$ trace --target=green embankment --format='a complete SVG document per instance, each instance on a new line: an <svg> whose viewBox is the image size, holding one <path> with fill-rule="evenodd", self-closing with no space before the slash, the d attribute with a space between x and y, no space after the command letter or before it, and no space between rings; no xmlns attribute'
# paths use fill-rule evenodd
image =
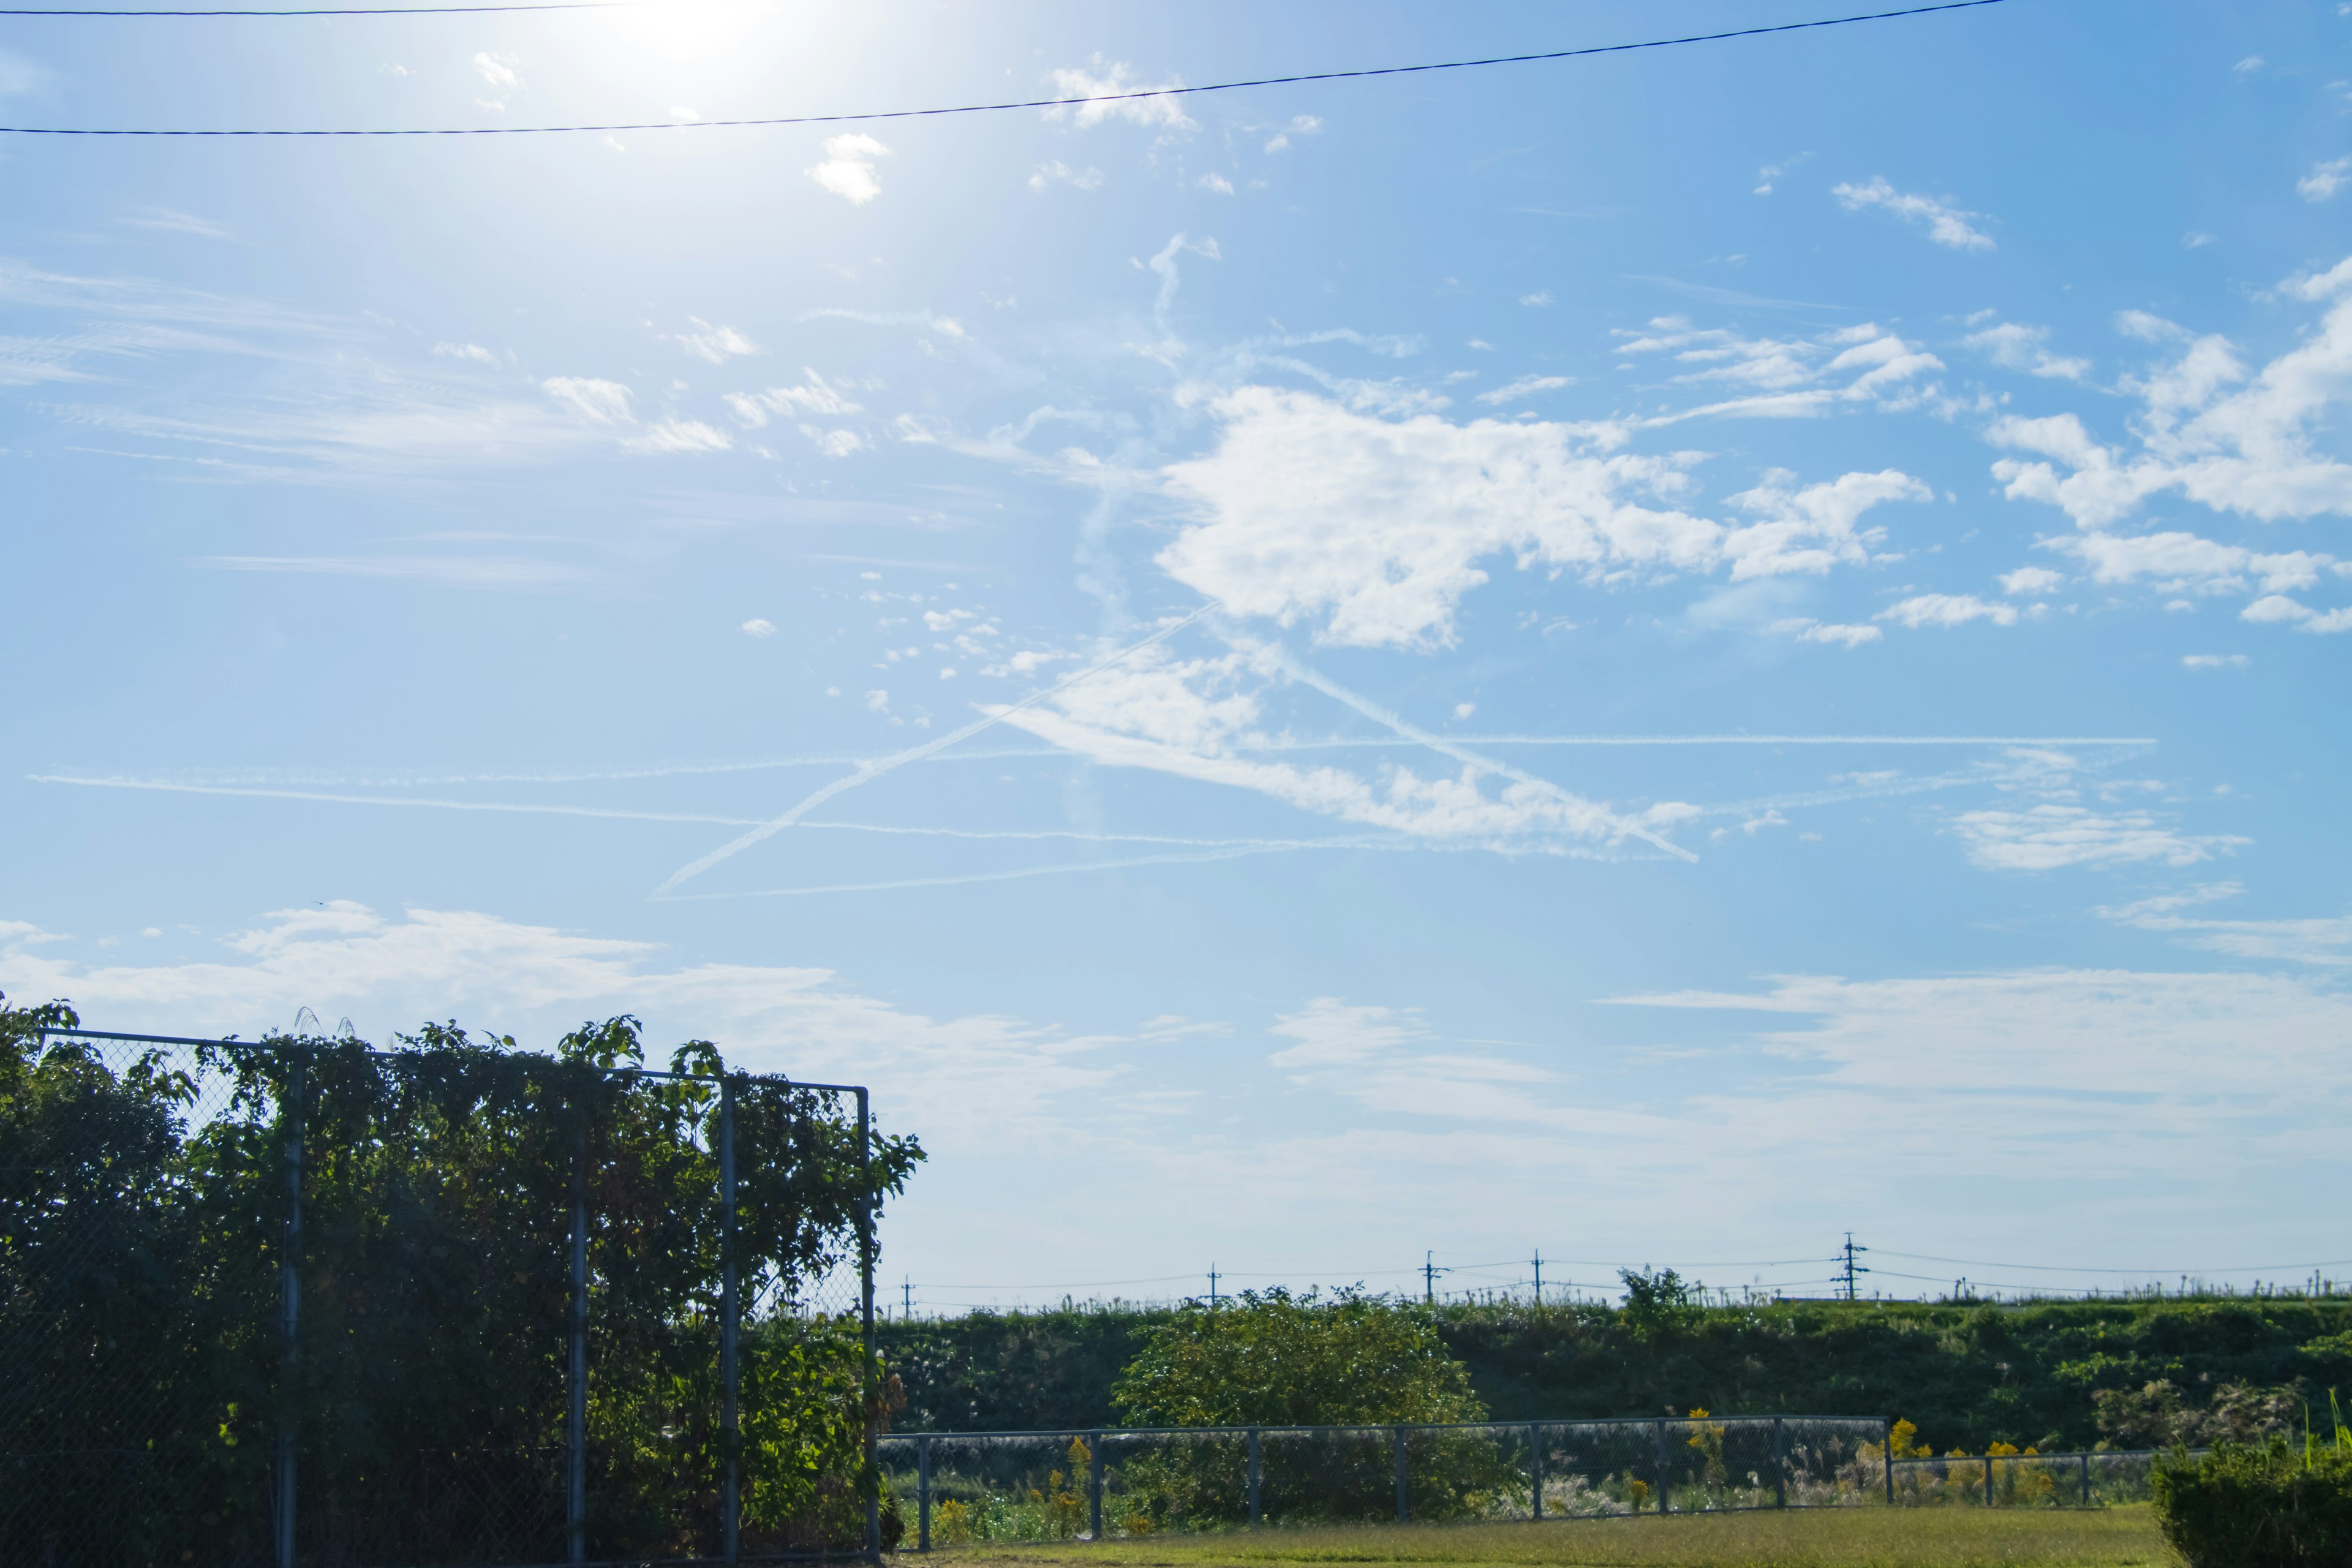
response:
<svg viewBox="0 0 2352 1568"><path fill-rule="evenodd" d="M1310 1568L1321 1564L1524 1565L1528 1568L2179 1568L2145 1506L2097 1510L1838 1510L1518 1524L1338 1529L951 1549L939 1553L959 1562L1101 1568Z"/></svg>
<svg viewBox="0 0 2352 1568"><path fill-rule="evenodd" d="M1496 1419L1637 1415L1687 1412L1903 1415L1937 1450L1981 1451L1993 1441L2072 1449L2100 1441L2093 1393L2168 1380L2194 1402L2230 1384L2352 1391L2352 1298L2262 1297L1993 1306L1858 1302L1673 1310L1646 1315L1592 1306L1437 1308L1434 1317L1449 1349L1468 1366L1475 1389ZM889 1323L882 1329L883 1353L910 1398L894 1424L902 1430L1073 1428L1115 1422L1109 1386L1163 1311L1077 1308Z"/></svg>

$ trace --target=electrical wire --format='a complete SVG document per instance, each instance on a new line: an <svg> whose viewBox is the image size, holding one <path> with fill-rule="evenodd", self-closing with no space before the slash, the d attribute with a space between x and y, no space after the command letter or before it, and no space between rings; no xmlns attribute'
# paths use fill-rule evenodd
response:
<svg viewBox="0 0 2352 1568"><path fill-rule="evenodd" d="M47 9L0 8L0 17L140 18L319 17L430 15L461 15L612 8L620 8L636 4L640 0L550 0L541 4L348 8L283 9Z"/></svg>
<svg viewBox="0 0 2352 1568"><path fill-rule="evenodd" d="M2142 1278L2185 1276L2192 1278L2252 1273L2265 1273L2351 1266L2352 1259L2252 1266L2225 1268L2202 1268L2131 1269L2065 1266L2047 1266L1993 1260L1975 1260L1905 1253L1884 1247L1874 1248L1882 1256L1913 1260L2034 1272L2112 1275Z"/></svg>
<svg viewBox="0 0 2352 1568"><path fill-rule="evenodd" d="M2008 0L1945 0L1936 5L1605 46L1403 66L1306 73L1189 87L1175 86L1111 94L882 111L744 119L538 126L370 129L143 129L0 126L0 134L112 137L373 137L500 136L843 124L1095 105L1145 99L1172 98L1250 89L1528 64L1729 40L1911 17L2003 4Z"/></svg>

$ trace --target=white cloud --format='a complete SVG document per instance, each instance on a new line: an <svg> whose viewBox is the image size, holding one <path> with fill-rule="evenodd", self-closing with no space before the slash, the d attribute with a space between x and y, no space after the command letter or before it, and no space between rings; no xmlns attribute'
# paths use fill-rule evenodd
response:
<svg viewBox="0 0 2352 1568"><path fill-rule="evenodd" d="M2315 163L2310 173L2297 181L2296 191L2306 202L2319 203L2330 200L2343 189L2352 173L2352 156Z"/></svg>
<svg viewBox="0 0 2352 1568"><path fill-rule="evenodd" d="M850 429L826 429L804 424L799 426L800 432L814 443L825 457L845 458L869 447L863 434Z"/></svg>
<svg viewBox="0 0 2352 1568"><path fill-rule="evenodd" d="M215 222L176 209L150 205L127 215L118 220L128 226L160 232L183 233L215 238L228 238L228 231Z"/></svg>
<svg viewBox="0 0 2352 1568"><path fill-rule="evenodd" d="M1811 618L1791 618L1774 623L1766 629L1770 632L1795 637L1799 640L1840 646L1851 648L1883 640L1883 631L1875 626L1846 624L1825 624Z"/></svg>
<svg viewBox="0 0 2352 1568"><path fill-rule="evenodd" d="M835 417L862 411L859 404L851 400L845 390L835 387L813 368L804 367L802 384L770 388L763 392L725 395L723 400L741 424L750 428L764 427L772 412L792 417L822 416Z"/></svg>
<svg viewBox="0 0 2352 1568"><path fill-rule="evenodd" d="M2184 668L2193 670L2224 668L2244 668L2251 663L2247 656L2242 654L2221 655L2200 654L2184 656L2181 661Z"/></svg>
<svg viewBox="0 0 2352 1568"><path fill-rule="evenodd" d="M2261 69L2264 62L2260 55L2251 55L2241 59L2232 67L2233 72L2242 75L2251 74Z"/></svg>
<svg viewBox="0 0 2352 1568"><path fill-rule="evenodd" d="M2271 595L2251 604L2242 613L2242 619L2258 624L2289 624L2303 632L2325 635L2352 631L2352 605L2324 613L2317 612L2283 595Z"/></svg>
<svg viewBox="0 0 2352 1568"><path fill-rule="evenodd" d="M1915 407L1935 392L1918 387L1918 377L1946 368L1937 356L1872 322L1795 339L1749 338L1725 329L1699 329L1683 316L1654 318L1644 331L1616 330L1618 353L1627 356L1664 354L1684 369L1673 378L1677 384L1730 391L1736 395L1677 412L1649 416L1637 423L1655 426L1702 416L1809 417L1829 414L1842 405L1871 404L1886 412Z"/></svg>
<svg viewBox="0 0 2352 1568"><path fill-rule="evenodd" d="M494 55L485 51L473 56L472 63L479 75L493 89L514 89L521 85L514 66L517 62L513 57Z"/></svg>
<svg viewBox="0 0 2352 1568"><path fill-rule="evenodd" d="M447 342L436 342L431 352L437 356L463 359L493 365L499 363L497 356L491 352L477 343L455 344Z"/></svg>
<svg viewBox="0 0 2352 1568"><path fill-rule="evenodd" d="M47 68L5 50L0 50L0 98L39 91L48 85L54 75Z"/></svg>
<svg viewBox="0 0 2352 1568"><path fill-rule="evenodd" d="M2034 595L2051 594L2064 584L2066 579L2063 574L2043 567L2027 566L2001 574L1998 579L2004 593L2012 595Z"/></svg>
<svg viewBox="0 0 2352 1568"><path fill-rule="evenodd" d="M728 358L753 354L760 352L757 345L732 327L724 325L714 327L698 318L689 318L698 331L683 334L663 334L667 340L677 342L689 353L713 363L723 363Z"/></svg>
<svg viewBox="0 0 2352 1568"><path fill-rule="evenodd" d="M1931 241L1948 247L1970 252L1994 249L1994 241L1967 220L1983 216L1968 212L1934 198L1898 192L1882 175L1860 185L1842 182L1832 192L1846 208L1882 207L1908 222L1927 225Z"/></svg>
<svg viewBox="0 0 2352 1568"><path fill-rule="evenodd" d="M740 631L756 639L762 639L773 637L777 630L773 623L762 617L756 617L741 623Z"/></svg>
<svg viewBox="0 0 2352 1568"><path fill-rule="evenodd" d="M618 384L595 378L555 377L541 381L542 389L583 418L599 424L614 425L633 422L629 389Z"/></svg>
<svg viewBox="0 0 2352 1568"><path fill-rule="evenodd" d="M1879 613L1874 619L1897 621L1914 630L1924 626L1954 627L1982 618L2000 626L2015 626L2019 612L2011 605L1984 601L1969 595L1927 594L1908 598Z"/></svg>
<svg viewBox="0 0 2352 1568"><path fill-rule="evenodd" d="M2294 963L2329 969L2352 968L2352 916L2270 920L2221 920L2180 914L2180 910L2242 896L2242 885L2231 881L2196 886L2182 892L2144 900L2118 908L2101 908L2100 915L2137 929L2176 935L2187 945L2253 961Z"/></svg>
<svg viewBox="0 0 2352 1568"><path fill-rule="evenodd" d="M1861 517L1874 507L1895 500L1929 501L1934 492L1921 481L1892 468L1876 473L1849 473L1835 480L1798 488L1796 474L1774 469L1758 488L1729 497L1730 504L1764 518L1760 522L1727 532L1723 542L1724 555L1732 563L1732 581L1800 572L1824 573L1836 563L1859 564L1867 560L1870 549L1883 539L1883 531L1858 527Z"/></svg>
<svg viewBox="0 0 2352 1568"><path fill-rule="evenodd" d="M2143 811L2102 815L2086 807L2047 802L2020 811L1991 809L1958 814L1953 827L1968 845L1970 859L1982 868L2012 870L2048 870L2080 865L2110 865L2153 861L2177 867L2200 862L2250 840L2231 836L2187 837Z"/></svg>
<svg viewBox="0 0 2352 1568"><path fill-rule="evenodd" d="M1046 119L1055 121L1069 117L1080 130L1114 119L1171 133L1194 130L1198 127L1184 113L1180 98L1169 96L1122 96L1141 93L1159 93L1182 85L1180 78L1171 77L1162 83L1147 84L1132 79L1127 62L1108 62L1097 53L1087 68L1055 69L1052 74L1053 90L1057 96L1091 101L1045 110Z"/></svg>
<svg viewBox="0 0 2352 1568"><path fill-rule="evenodd" d="M1818 1146L1832 1170L1903 1170L1910 1182L1961 1179L1988 1168L2032 1168L2043 1182L2126 1179L2166 1189L2149 1195L2149 1223L2212 1189L2217 1169L2245 1179L2279 1160L2283 1143L2301 1151L2341 1148L2352 1065L2341 1044L2352 1036L2352 1000L2333 986L2266 974L2047 969L1857 981L1809 975L1780 979L1758 994L1690 993L1622 999L1633 1005L1787 1016L1792 1026L1755 1036L1748 1045L1802 1071L1758 1098L1721 1096L1710 1101L1742 1140L1740 1164L1805 1159ZM2183 1173L2179 1151L2199 1149L2200 1171ZM1685 1150L1699 1142L1687 1132L1674 1141Z"/></svg>
<svg viewBox="0 0 2352 1568"><path fill-rule="evenodd" d="M1146 648L1025 710L998 710L1005 722L1100 765L1144 769L1260 795L1294 809L1382 833L1457 847L1584 853L1617 847L1629 836L1649 838L1693 808L1677 806L1634 820L1518 770L1455 756L1460 772L1426 776L1402 765L1387 765L1370 777L1336 766L1303 767L1246 754L1265 742L1263 697L1286 679L1314 680L1276 646L1244 647L1214 658L1180 659L1161 646Z"/></svg>
<svg viewBox="0 0 2352 1568"><path fill-rule="evenodd" d="M883 713L888 711L889 699L886 689L874 689L866 691L864 695L865 704L869 712Z"/></svg>
<svg viewBox="0 0 2352 1568"><path fill-rule="evenodd" d="M1055 183L1068 184L1077 189L1087 191L1097 189L1105 182L1101 170L1090 166L1082 170L1074 170L1070 165L1056 160L1039 163L1028 179L1029 188L1041 193Z"/></svg>
<svg viewBox="0 0 2352 1568"><path fill-rule="evenodd" d="M1558 389L1573 384L1573 378L1565 376L1548 376L1528 375L1517 379L1504 386L1478 395L1476 400L1483 403L1496 405L1524 398L1533 394Z"/></svg>
<svg viewBox="0 0 2352 1568"><path fill-rule="evenodd" d="M2040 377L2080 381L2092 369L2088 360L2052 355L2045 346L2049 329L2003 322L1971 334L1964 342L2007 368L2023 370Z"/></svg>
<svg viewBox="0 0 2352 1568"><path fill-rule="evenodd" d="M298 1007L352 1016L377 1044L427 1019L456 1016L469 1027L512 1035L541 1050L585 1016L635 1013L664 1056L672 1042L698 1037L719 1040L730 1064L813 1079L889 1084L898 1125L920 1131L926 1143L980 1143L1038 1113L1061 1084L1101 1081L1057 1033L989 1016L937 1021L857 994L824 968L720 963L665 967L657 946L512 922L486 913L412 909L394 919L343 900L321 907L279 911L218 942L215 955L198 963L91 967L29 952L22 942L0 946L0 987L12 996L69 997L95 1026L205 1036L236 1031L248 1037L290 1024Z"/></svg>
<svg viewBox="0 0 2352 1568"><path fill-rule="evenodd" d="M1240 615L1318 623L1318 641L1424 648L1450 645L1458 600L1488 576L1475 563L1508 552L1521 566L1568 569L1597 584L1731 564L1735 577L1825 568L1833 560L1856 559L1864 542L1854 521L1869 505L1915 492L1906 475L1850 475L1828 484L1792 489L1782 474L1738 500L1765 521L1738 528L1628 499L1635 491L1664 500L1687 492L1686 458L1603 454L1613 435L1580 426L1483 419L1458 426L1431 414L1387 420L1304 392L1245 386L1213 401L1219 441L1210 454L1170 466L1163 476L1198 519L1155 559L1174 577Z"/></svg>
<svg viewBox="0 0 2352 1568"><path fill-rule="evenodd" d="M2270 593L2315 586L2322 571L2334 568L2333 557L2301 551L2265 552L2221 543L2179 530L2143 535L2090 532L2043 541L2043 546L2076 557L2091 567L2094 580L2102 583L2149 582L2158 593L2218 594L2245 591L2251 578Z"/></svg>
<svg viewBox="0 0 2352 1568"><path fill-rule="evenodd" d="M2101 530L2128 516L2151 496L2175 489L2211 510L2267 521L2352 513L2352 466L2314 447L2313 434L2338 414L2352 373L2352 262L2323 274L2290 279L2280 291L2293 299L2332 301L2317 331L2258 370L2249 370L2227 339L2212 334L2188 341L2173 358L2125 383L2141 406L2132 424L2137 449L2100 442L2072 412L2039 418L2003 417L1987 431L1991 442L2031 456L2000 458L1991 469L2010 497L2059 506L2084 531ZM2118 322L2126 331L2155 342L2187 336L2158 318L2128 311Z"/></svg>
<svg viewBox="0 0 2352 1568"><path fill-rule="evenodd" d="M1213 172L1202 174L1195 182L1196 187L1218 194L1230 195L1234 194L1234 186L1222 175Z"/></svg>
<svg viewBox="0 0 2352 1568"><path fill-rule="evenodd" d="M1452 718L1457 721L1465 721L1473 716L1476 710L1476 704L1471 700L1456 703L1452 711Z"/></svg>
<svg viewBox="0 0 2352 1568"><path fill-rule="evenodd" d="M1545 307L1554 303L1552 295L1547 290L1541 289L1518 296L1518 303L1523 306L1531 307Z"/></svg>
<svg viewBox="0 0 2352 1568"><path fill-rule="evenodd" d="M654 454L698 454L727 450L732 444L725 433L699 421L671 418L658 421L624 443L631 450Z"/></svg>
<svg viewBox="0 0 2352 1568"><path fill-rule="evenodd" d="M875 199L881 192L874 160L893 154L891 149L870 135L852 132L827 138L824 143L824 160L803 172L823 188L856 205L864 205Z"/></svg>
<svg viewBox="0 0 2352 1568"><path fill-rule="evenodd" d="M1302 114L1295 116L1287 127L1276 134L1264 145L1264 152L1269 155L1288 149L1292 135L1312 135L1320 133L1323 128L1323 121L1317 116Z"/></svg>
<svg viewBox="0 0 2352 1568"><path fill-rule="evenodd" d="M2215 243L2218 237L2209 233L2194 230L2184 233L2181 243L2185 249L2196 249Z"/></svg>
<svg viewBox="0 0 2352 1568"><path fill-rule="evenodd" d="M1371 1110L1485 1121L1552 1121L1556 1113L1528 1099L1529 1089L1556 1079L1549 1070L1493 1053L1468 1051L1433 1037L1418 1010L1351 1004L1335 996L1313 999L1298 1012L1280 1016L1268 1032L1296 1042L1269 1055L1268 1063L1296 1084L1320 1086Z"/></svg>

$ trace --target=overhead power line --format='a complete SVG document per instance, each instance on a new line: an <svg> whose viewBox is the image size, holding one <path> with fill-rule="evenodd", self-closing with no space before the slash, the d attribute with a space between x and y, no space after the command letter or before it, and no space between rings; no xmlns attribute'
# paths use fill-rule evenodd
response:
<svg viewBox="0 0 2352 1568"><path fill-rule="evenodd" d="M32 17L130 18L319 17L434 15L463 15L610 8L621 8L637 4L640 0L549 0L543 4L292 9L55 9L0 8L0 16Z"/></svg>
<svg viewBox="0 0 2352 1568"><path fill-rule="evenodd" d="M1528 64L1730 40L1925 16L2004 4L2008 0L1947 0L1936 5L1626 43L1515 55L1391 67L1317 72L1183 87L1175 86L1119 93L880 111L740 119L463 128L160 129L0 126L0 134L69 136L198 137L368 137L502 136L845 124L1094 105L1147 99L1172 98L1250 89Z"/></svg>

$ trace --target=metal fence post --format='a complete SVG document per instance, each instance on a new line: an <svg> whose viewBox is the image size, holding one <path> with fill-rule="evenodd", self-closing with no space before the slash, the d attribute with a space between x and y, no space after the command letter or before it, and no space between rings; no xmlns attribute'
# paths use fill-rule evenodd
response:
<svg viewBox="0 0 2352 1568"><path fill-rule="evenodd" d="M1784 1510L1787 1506L1784 1419L1776 1415L1772 1427L1776 1507Z"/></svg>
<svg viewBox="0 0 2352 1568"><path fill-rule="evenodd" d="M586 1203L587 1126L583 1111L574 1131L570 1258L571 1286L569 1310L569 1415L567 1427L566 1547L568 1563L585 1563L586 1426L587 1224Z"/></svg>
<svg viewBox="0 0 2352 1568"><path fill-rule="evenodd" d="M1984 1459L1984 1477L1985 1506L1989 1508L1994 1505L1994 1462L1991 1455L1989 1451Z"/></svg>
<svg viewBox="0 0 2352 1568"><path fill-rule="evenodd" d="M864 1447L866 1500L866 1552L878 1565L880 1558L879 1477L877 1462L879 1392L874 1328L874 1223L871 1171L871 1123L868 1089L861 1085L855 1089L858 1120L857 1138L859 1194L856 1206L859 1249L862 1370L861 1391L866 1411Z"/></svg>
<svg viewBox="0 0 2352 1568"><path fill-rule="evenodd" d="M1885 1477L1885 1494L1887 1504L1891 1507L1895 1501L1895 1489L1893 1472L1894 1447L1892 1436L1894 1422L1891 1417L1883 1419L1883 1458Z"/></svg>
<svg viewBox="0 0 2352 1568"><path fill-rule="evenodd" d="M917 1438L919 1536L919 1551L927 1552L930 1550L931 1495L930 1436L923 1436Z"/></svg>
<svg viewBox="0 0 2352 1568"><path fill-rule="evenodd" d="M1249 1525L1255 1529L1261 1521L1262 1443L1260 1429L1252 1426L1247 1433L1247 1513Z"/></svg>
<svg viewBox="0 0 2352 1568"><path fill-rule="evenodd" d="M297 1443L299 1393L299 1285L298 1260L302 1240L302 1152L306 1088L307 1049L297 1046L289 1055L287 1099L281 1109L284 1162L288 1200L281 1265L282 1361L277 1466L276 1550L278 1568L294 1568L297 1560L296 1530Z"/></svg>
<svg viewBox="0 0 2352 1568"><path fill-rule="evenodd" d="M1657 1508L1661 1518L1670 1511L1670 1502L1668 1475L1667 1422L1662 1417L1655 1424L1657 1492Z"/></svg>
<svg viewBox="0 0 2352 1568"><path fill-rule="evenodd" d="M718 1136L721 1209L721 1264L720 1346L724 1466L722 1494L722 1554L726 1563L734 1564L739 1556L740 1514L739 1323L740 1314L736 1227L736 1177L734 1153L734 1087L732 1078L721 1072Z"/></svg>
<svg viewBox="0 0 2352 1568"><path fill-rule="evenodd" d="M1531 1520L1539 1521L1543 1516L1543 1473L1540 1426L1531 1423L1528 1427L1528 1468L1530 1487Z"/></svg>
<svg viewBox="0 0 2352 1568"><path fill-rule="evenodd" d="M1392 1427L1396 1518L1401 1524L1409 1521L1409 1489L1407 1449L1405 1429L1402 1425Z"/></svg>
<svg viewBox="0 0 2352 1568"><path fill-rule="evenodd" d="M1102 1450L1102 1433L1098 1429L1089 1433L1089 1473L1088 1477L1089 1530L1094 1541L1100 1542L1103 1538L1102 1507L1104 1485L1104 1461Z"/></svg>
<svg viewBox="0 0 2352 1568"><path fill-rule="evenodd" d="M2087 1453L2078 1453L2077 1457L2080 1468L2081 1488L2083 1506L2086 1509L2092 1507L2092 1491L2090 1471Z"/></svg>

